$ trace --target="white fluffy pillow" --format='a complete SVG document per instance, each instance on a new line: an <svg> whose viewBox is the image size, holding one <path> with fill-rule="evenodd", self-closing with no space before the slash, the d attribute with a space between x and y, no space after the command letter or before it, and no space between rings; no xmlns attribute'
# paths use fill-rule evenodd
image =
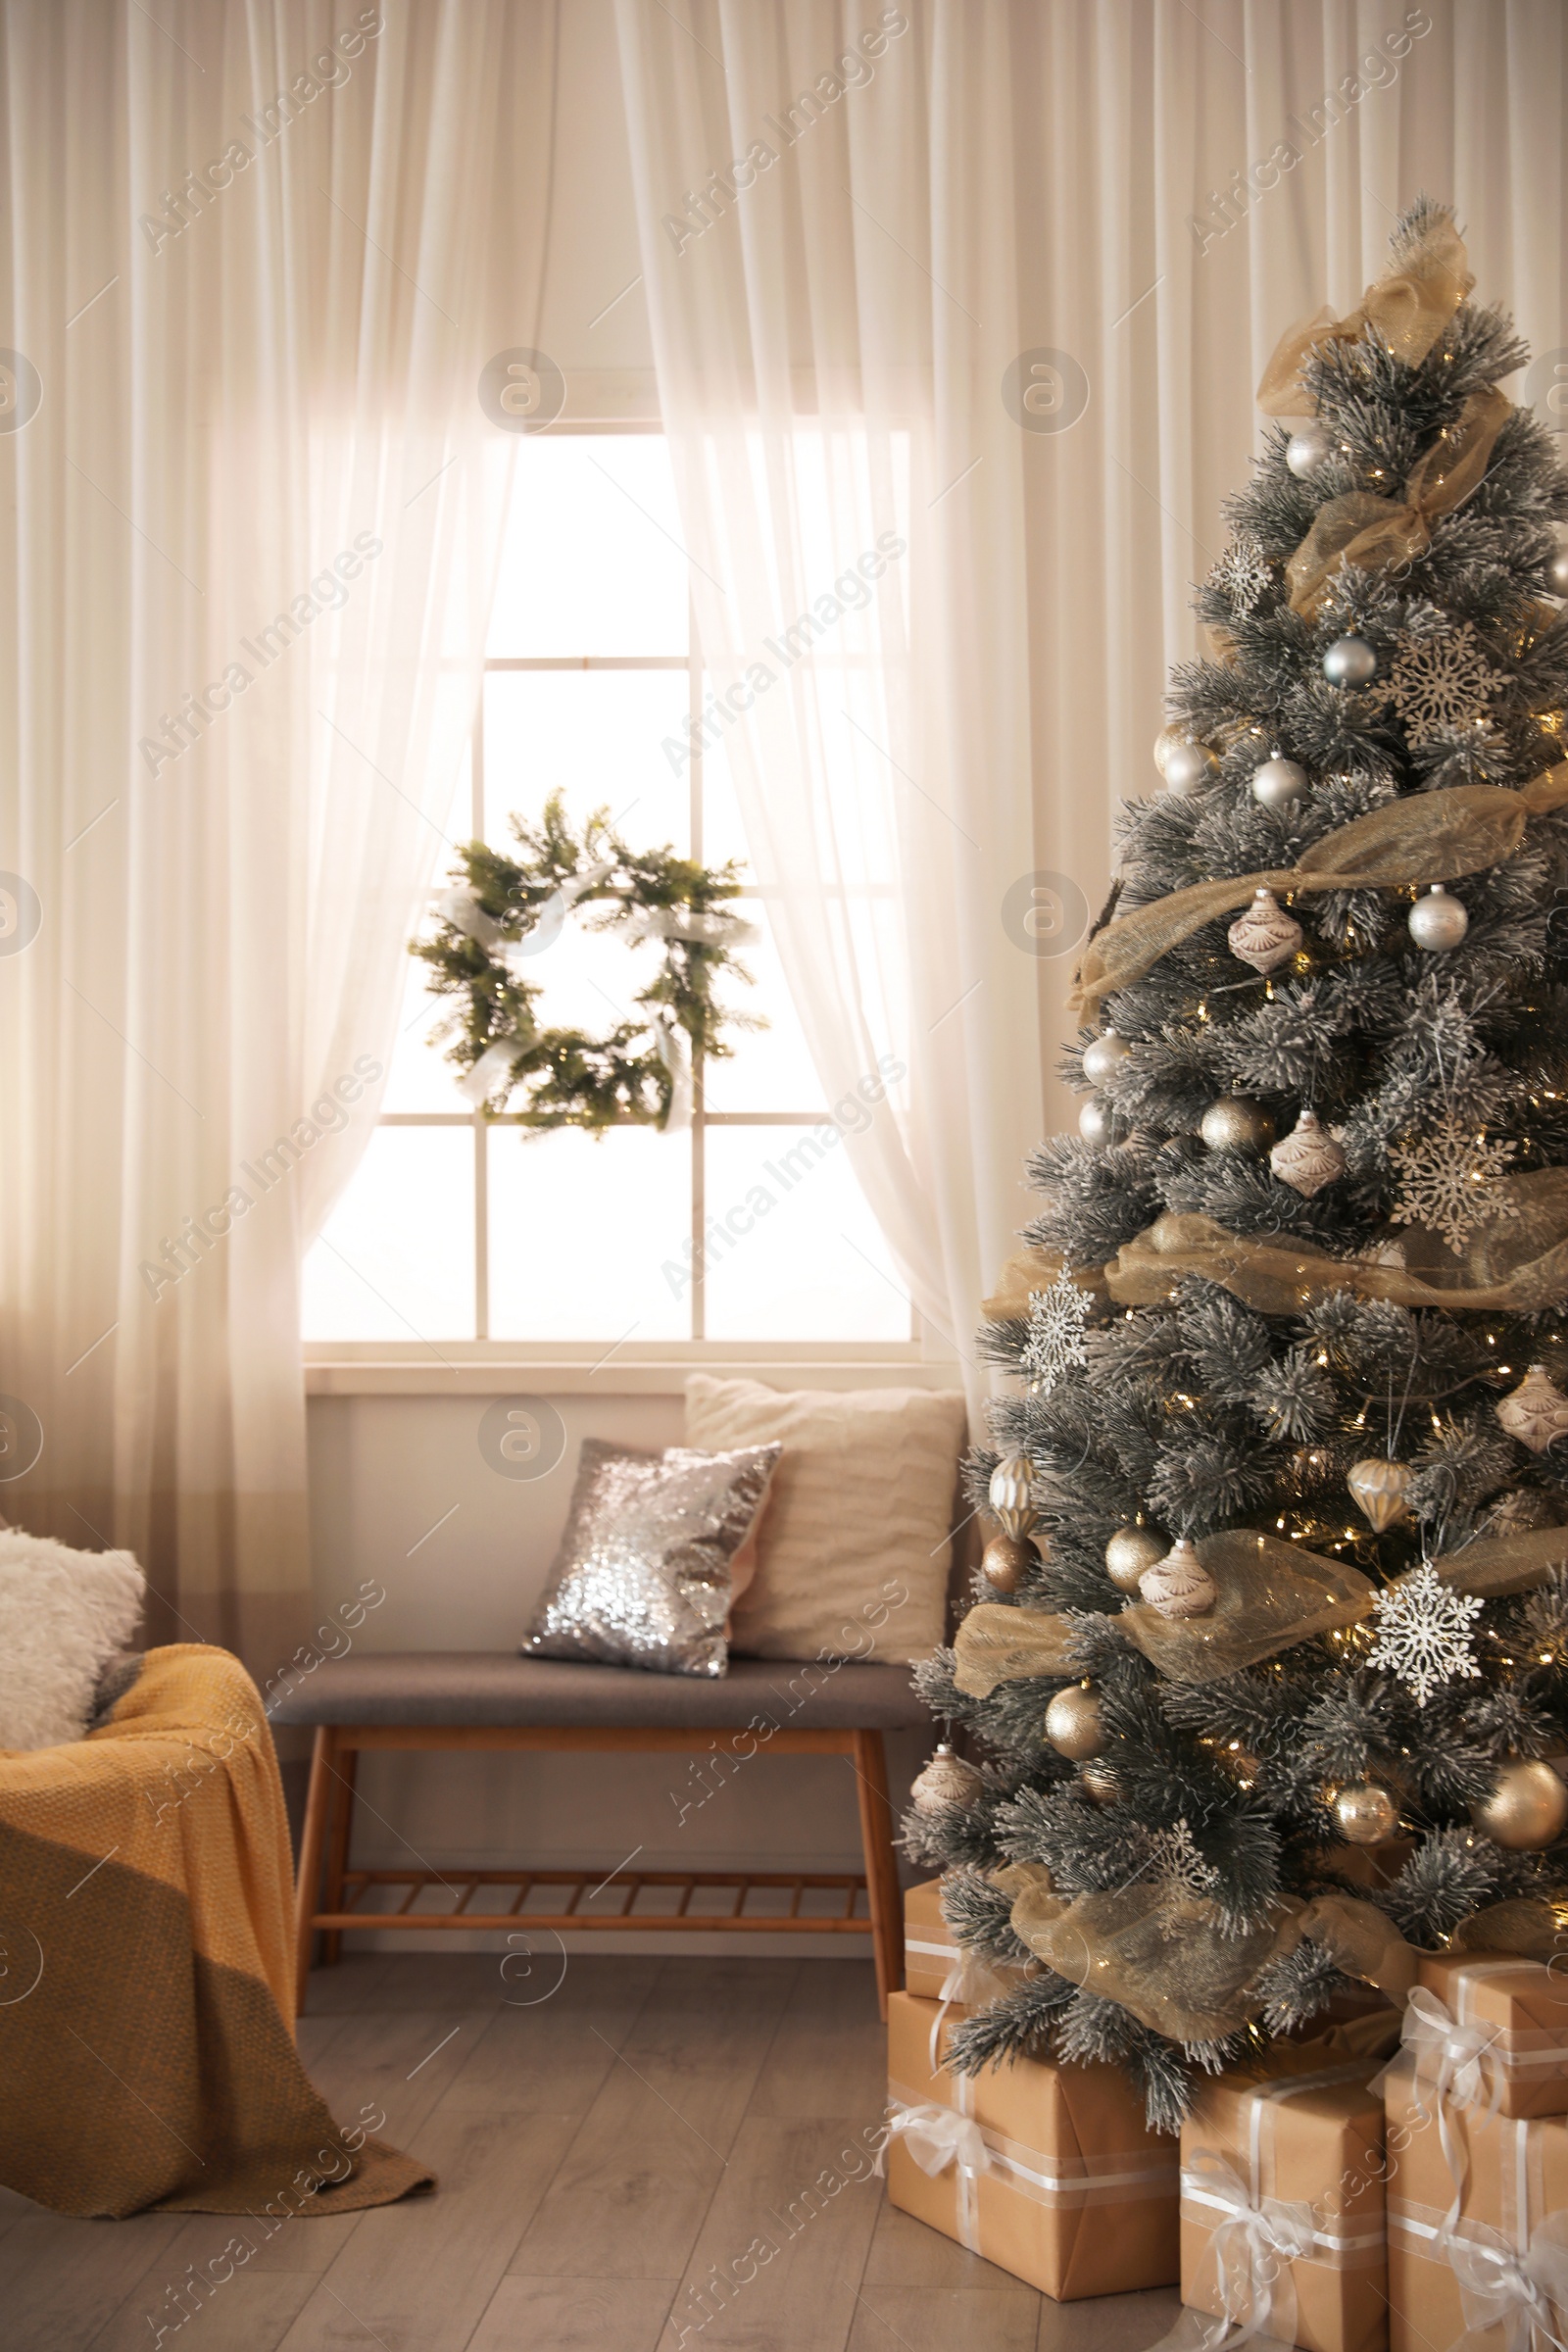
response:
<svg viewBox="0 0 1568 2352"><path fill-rule="evenodd" d="M140 1618L146 1580L132 1555L126 1551L79 1552L53 1540L11 1530L0 1532L0 1749L32 1750L80 1740L91 1713L99 1675L115 1651L127 1645Z"/></svg>

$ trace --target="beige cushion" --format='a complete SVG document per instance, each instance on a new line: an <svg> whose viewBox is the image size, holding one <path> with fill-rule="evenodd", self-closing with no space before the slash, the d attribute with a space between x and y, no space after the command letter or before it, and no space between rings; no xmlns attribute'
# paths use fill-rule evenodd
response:
<svg viewBox="0 0 1568 2352"><path fill-rule="evenodd" d="M755 1381L724 1381L698 1374L686 1382L687 1444L715 1451L780 1442L784 1447L759 1533L757 1575L731 1605L731 1643L737 1652L767 1657L859 1656L906 1665L925 1657L942 1639L958 1459L966 1440L966 1409L962 1394L913 1390L778 1392Z"/></svg>

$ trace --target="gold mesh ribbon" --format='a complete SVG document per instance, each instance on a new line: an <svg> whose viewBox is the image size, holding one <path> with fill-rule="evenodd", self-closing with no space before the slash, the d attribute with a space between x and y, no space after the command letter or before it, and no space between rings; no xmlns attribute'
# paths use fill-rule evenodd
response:
<svg viewBox="0 0 1568 2352"><path fill-rule="evenodd" d="M1252 1528L1237 1528L1204 1538L1197 1544L1198 1555L1219 1590L1215 1606L1206 1616L1172 1621L1145 1602L1127 1606L1116 1620L1120 1629L1164 1678L1181 1683L1203 1683L1239 1671L1313 1636L1357 1623L1371 1612L1373 1587L1358 1570Z"/></svg>
<svg viewBox="0 0 1568 2352"><path fill-rule="evenodd" d="M1411 1307L1434 1307L1452 1312L1536 1312L1568 1297L1568 1169L1550 1169L1499 1179L1496 1190L1519 1213L1492 1221L1472 1237L1461 1256L1427 1248L1431 1265L1390 1265L1368 1258L1335 1258L1308 1242L1240 1237L1201 1212L1167 1212L1119 1250L1104 1275L1110 1297L1120 1306L1163 1304L1173 1301L1185 1277L1198 1276L1216 1284L1257 1311L1273 1314L1298 1313L1309 1302L1340 1291ZM1422 1254L1417 1235L1407 1254Z"/></svg>
<svg viewBox="0 0 1568 2352"><path fill-rule="evenodd" d="M1250 1983L1288 1938L1294 1944L1293 1922L1273 1920L1241 1936L1226 1936L1211 1904L1137 1881L1124 1888L1084 1893L1063 1904L1059 1897L1019 1899L1011 1911L1012 1927L1038 1958L1069 1982L1098 1996L1117 2002L1147 2027L1180 2042L1208 2041L1234 2032L1263 2007Z"/></svg>
<svg viewBox="0 0 1568 2352"><path fill-rule="evenodd" d="M1441 1581L1453 1589L1485 1599L1524 1592L1542 1584L1554 1568L1568 1564L1568 1528L1558 1526L1474 1542L1433 1563Z"/></svg>
<svg viewBox="0 0 1568 2352"><path fill-rule="evenodd" d="M1378 1908L1359 1897L1332 1894L1314 1898L1302 1909L1298 1922L1300 1936L1318 1942L1345 1973L1370 1984L1400 2002L1417 1981L1419 1955Z"/></svg>
<svg viewBox="0 0 1568 2352"><path fill-rule="evenodd" d="M1539 774L1518 792L1483 784L1398 798L1329 833L1303 853L1296 866L1195 884L1114 919L1090 942L1076 969L1072 1007L1092 1019L1105 997L1144 977L1168 951L1212 920L1249 903L1259 888L1297 894L1409 886L1418 882L1448 882L1482 870L1510 856L1522 840L1527 818L1568 804L1568 760Z"/></svg>
<svg viewBox="0 0 1568 2352"><path fill-rule="evenodd" d="M1306 1903L1280 1896L1267 1922L1241 1935L1227 1933L1217 1908L1204 1898L1137 1879L1125 1887L1067 1897L1055 1891L1042 1867L1022 1864L998 1875L997 1883L1014 1894L1009 1924L1034 1955L1068 1982L1121 2005L1150 2029L1186 2043L1216 2039L1238 2031L1264 2008L1256 1981L1271 1962L1286 1957L1307 1936L1321 1944L1344 1971L1399 1999L1415 1981L1417 1956L1378 1910L1358 1898L1331 1894Z"/></svg>
<svg viewBox="0 0 1568 2352"><path fill-rule="evenodd" d="M958 1628L955 1641L956 1688L968 1696L989 1697L1000 1683L1038 1676L1070 1676L1080 1671L1072 1659L1070 1647L1075 1630L1072 1620L1065 1616L997 1603L981 1603L970 1609Z"/></svg>
<svg viewBox="0 0 1568 2352"><path fill-rule="evenodd" d="M996 1292L982 1302L984 1318L995 1322L1028 1319L1032 1295L1049 1287L1058 1278L1064 1263L1061 1253L1031 1247L1011 1256L1004 1265ZM1078 1286L1102 1300L1106 1295L1103 1268L1097 1267L1079 1268L1074 1264L1071 1277Z"/></svg>
<svg viewBox="0 0 1568 2352"><path fill-rule="evenodd" d="M1508 1956L1548 1963L1562 1952L1562 1916L1551 1903L1539 1897L1508 1898L1472 1914L1453 1931L1446 1948L1451 1952Z"/></svg>
<svg viewBox="0 0 1568 2352"><path fill-rule="evenodd" d="M1328 341L1356 341L1370 324L1386 347L1409 366L1419 366L1473 286L1464 245L1450 218L1435 220L1409 252L1366 290L1358 310L1338 321L1327 308L1285 331L1258 385L1257 403L1267 416L1294 416L1313 414L1316 406L1302 379L1303 367L1315 348Z"/></svg>
<svg viewBox="0 0 1568 2352"><path fill-rule="evenodd" d="M1402 503L1368 492L1347 493L1328 500L1318 512L1304 540L1285 564L1291 610L1308 618L1315 616L1334 576L1346 564L1372 572L1416 560L1430 545L1430 522L1460 505L1482 479L1497 437L1513 409L1506 396L1493 386L1467 397L1456 423L1419 460L1405 483Z"/></svg>

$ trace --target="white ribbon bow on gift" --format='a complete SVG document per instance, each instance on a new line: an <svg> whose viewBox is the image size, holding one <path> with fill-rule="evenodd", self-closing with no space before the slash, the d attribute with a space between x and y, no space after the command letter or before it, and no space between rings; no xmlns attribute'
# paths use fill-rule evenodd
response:
<svg viewBox="0 0 1568 2352"><path fill-rule="evenodd" d="M1183 2199L1219 2209L1222 2217L1213 2230L1206 2259L1212 2262L1222 2317L1206 2320L1191 2307L1153 2352L1231 2352L1264 2333L1286 2345L1296 2340L1297 2297L1291 2264L1309 2254L1315 2241L1313 2210L1308 2203L1262 2196L1254 2198L1228 2160L1214 2149L1197 2148L1181 2174Z"/></svg>
<svg viewBox="0 0 1568 2352"><path fill-rule="evenodd" d="M1560 2233L1563 2216L1550 2216L1533 2232L1528 2249L1521 2255L1497 2232L1481 2225L1469 2225L1467 2234L1448 2241L1449 2261L1460 2285L1466 2328L1476 2337L1501 2324L1505 2352L1542 2352L1543 2346L1568 2352L1568 2343L1558 2328L1568 2330L1568 2249ZM1559 2234L1548 2234L1556 2221Z"/></svg>
<svg viewBox="0 0 1568 2352"><path fill-rule="evenodd" d="M933 2180L953 2165L956 2169L958 2188L958 2230L961 2243L971 2252L979 2252L976 2222L975 2182L982 2174L993 2170L994 2160L979 2123L956 2110L931 2102L907 2103L894 2100L888 2109L887 2139L902 2137L915 2163ZM880 2174L884 2163L879 2152L875 2169Z"/></svg>
<svg viewBox="0 0 1568 2352"><path fill-rule="evenodd" d="M1452 2232L1461 2213L1469 2154L1454 2135L1452 2112L1477 2113L1483 2125L1496 2114L1502 2090L1501 2069L1483 2062L1500 2031L1493 2024L1460 2025L1438 1996L1418 1985L1408 1995L1401 2028L1401 2049L1412 2054L1417 2093L1429 2092L1436 2111L1441 2148L1453 2187L1453 2198L1442 2229L1445 2237ZM1382 2094L1392 2074L1392 2065L1375 2079L1371 2089Z"/></svg>

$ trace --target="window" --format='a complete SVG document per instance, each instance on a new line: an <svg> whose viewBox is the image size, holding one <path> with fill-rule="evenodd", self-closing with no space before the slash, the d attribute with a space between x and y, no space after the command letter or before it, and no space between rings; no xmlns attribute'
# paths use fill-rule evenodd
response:
<svg viewBox="0 0 1568 2352"><path fill-rule="evenodd" d="M379 1124L357 1173L306 1264L305 1338L334 1348L505 1342L510 1352L668 1354L672 1346L724 1353L802 1346L905 1351L911 1344L910 1304L842 1150L806 1141L826 1115L770 939L761 894L748 886L746 910L759 929L744 956L757 981L728 1000L766 1018L765 1029L734 1034L735 1058L699 1069L690 1131L665 1135L628 1125L596 1141L577 1132L537 1135L513 1116L487 1122L466 1106L432 1033L443 1015L411 958L403 1023ZM521 441L467 777L471 834L508 846L512 810L535 816L549 790L560 788L574 818L605 805L628 841L674 847L712 863L745 852L723 752L677 763L665 753L705 695L667 448L659 433L596 432L533 436ZM543 1016L603 1028L627 1002L631 951L570 925L529 973L544 982Z"/></svg>

